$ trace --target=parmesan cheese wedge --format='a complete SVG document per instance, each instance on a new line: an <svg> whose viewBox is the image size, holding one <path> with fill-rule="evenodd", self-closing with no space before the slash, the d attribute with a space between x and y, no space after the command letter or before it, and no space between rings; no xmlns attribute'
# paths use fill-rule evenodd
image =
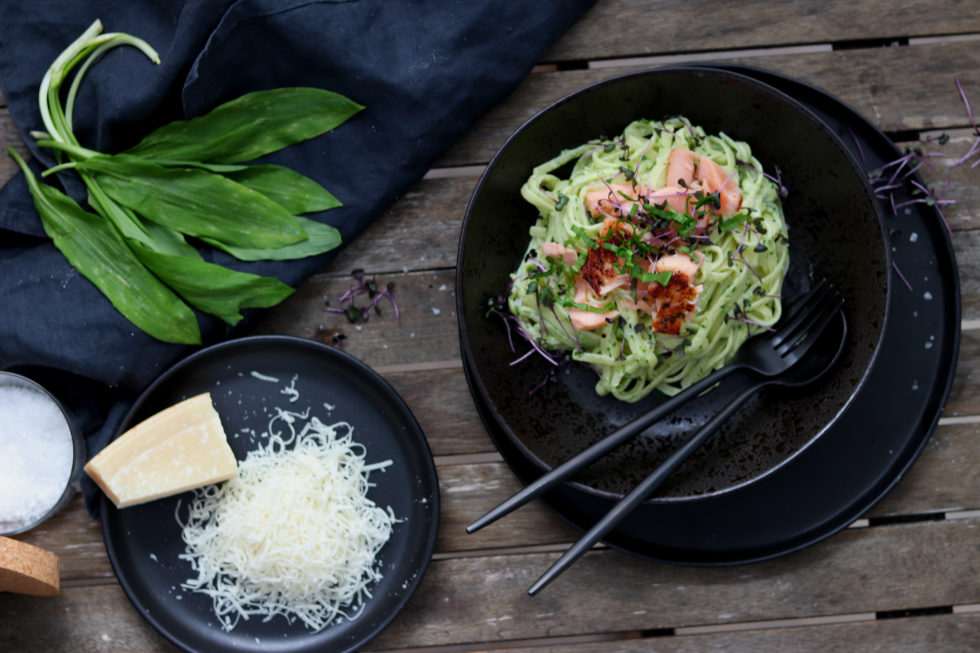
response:
<svg viewBox="0 0 980 653"><path fill-rule="evenodd" d="M212 404L210 393L203 393L174 405L152 416L125 432L89 461L84 469L118 508L139 504L230 479L237 473L237 462L229 444L218 414Z"/></svg>

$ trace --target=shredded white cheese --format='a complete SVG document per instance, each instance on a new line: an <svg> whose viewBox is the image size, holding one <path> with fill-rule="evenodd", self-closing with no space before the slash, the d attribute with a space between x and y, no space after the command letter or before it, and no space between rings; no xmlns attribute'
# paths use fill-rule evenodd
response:
<svg viewBox="0 0 980 653"><path fill-rule="evenodd" d="M238 475L222 485L198 489L181 532L187 551L180 557L190 562L198 577L186 580L182 587L212 597L214 612L224 629L230 631L243 619L260 615L266 622L281 614L291 623L298 619L307 627L317 632L335 620L356 618L371 595L370 586L382 576L375 557L390 537L396 518L391 508L382 509L367 497L369 472L386 468L392 461L367 465L363 446L353 441L353 427L344 421L329 425L305 414L278 409L269 426L268 441L239 464Z"/></svg>

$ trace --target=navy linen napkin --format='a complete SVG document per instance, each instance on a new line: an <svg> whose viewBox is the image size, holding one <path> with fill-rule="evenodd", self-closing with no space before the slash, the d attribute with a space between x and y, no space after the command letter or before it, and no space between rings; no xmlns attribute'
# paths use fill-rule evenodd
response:
<svg viewBox="0 0 980 653"><path fill-rule="evenodd" d="M37 106L37 89L44 72L57 55L97 18L108 32L126 32L144 39L160 53L162 64L157 66L129 46L113 49L86 73L76 104L75 128L81 144L111 153L132 145L152 129L171 120L193 117L246 92L284 86L315 86L339 92L367 108L335 131L267 157L317 179L343 202L345 206L313 217L337 226L347 244L415 183L478 118L515 88L550 44L587 10L595 0L543 0L533 3L436 0L193 0L166 2L155 0L37 0L3 3L0 21L0 85L17 129L43 166L53 163L49 152L36 149L28 132L43 128ZM73 270L45 236L20 173L0 190L0 368L20 372L45 384L74 414L87 438L90 456L106 445L137 395L159 374L194 348L159 342L131 326L88 281ZM218 251L205 256L228 267L276 277L293 286L323 266L337 251L301 261L241 263ZM256 315L252 312L233 330L210 316L200 320L206 345L240 335ZM82 479L88 507L96 512L95 485ZM84 190L65 177L66 190L81 201Z"/></svg>

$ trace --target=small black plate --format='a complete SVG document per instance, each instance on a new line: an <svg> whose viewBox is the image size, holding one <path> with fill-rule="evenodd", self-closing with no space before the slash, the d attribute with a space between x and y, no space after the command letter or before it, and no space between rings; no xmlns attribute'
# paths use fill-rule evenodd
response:
<svg viewBox="0 0 980 653"><path fill-rule="evenodd" d="M891 240L893 263L912 288L897 281L889 299L889 319L876 364L848 411L806 450L771 474L735 491L681 504L647 502L640 506L602 541L609 546L647 558L677 564L715 566L747 563L773 558L807 547L840 531L879 501L901 478L918 457L935 428L951 389L959 351L961 304L958 274L951 239L937 211L923 204L912 204L893 216L889 204L883 201ZM820 117L840 137L867 172L873 171L902 155L891 141L858 112L820 89L768 71L743 66L699 64L751 76L790 95ZM614 502L564 483L541 497L544 504L577 528L587 530L612 507ZM482 419L505 460L525 485L544 473L538 465L514 446L477 393L472 393ZM895 199L898 204L910 198L898 193ZM464 357L466 375L472 375Z"/></svg>
<svg viewBox="0 0 980 653"><path fill-rule="evenodd" d="M177 558L185 549L175 515L179 505L186 508L191 492L119 510L104 497L101 504L103 533L107 553L119 582L138 611L171 642L186 649L212 652L233 651L355 651L379 634L402 609L416 589L432 556L438 524L439 500L437 477L428 444L414 417L397 393L369 367L342 351L308 340L279 336L258 336L229 341L197 352L164 373L140 396L121 426L120 432L180 400L208 391L223 422L231 446L240 461L256 446L276 408L301 411L307 408L327 424L346 420L354 426L354 439L366 447L368 463L391 459L395 464L371 474L370 498L381 507L391 506L399 522L379 555L383 579L373 586L362 613L353 620L334 623L315 634L298 622L290 624L280 615L265 623L258 618L242 621L230 632L223 631L213 612L210 598L181 589L181 583L193 576L189 563ZM291 394L283 389L296 389L299 399L290 403Z"/></svg>

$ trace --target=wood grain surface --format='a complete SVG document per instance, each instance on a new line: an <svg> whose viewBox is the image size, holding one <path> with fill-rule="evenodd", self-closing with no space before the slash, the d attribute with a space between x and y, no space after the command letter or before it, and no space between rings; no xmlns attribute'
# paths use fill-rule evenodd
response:
<svg viewBox="0 0 980 653"><path fill-rule="evenodd" d="M491 110L440 159L439 164L326 267L301 284L294 295L262 318L253 333L288 334L332 343L342 333L342 348L375 368L403 396L424 429L437 464L442 505L436 553L416 595L367 650L433 652L495 651L591 653L601 651L869 651L950 653L980 649L980 266L980 166L954 165L977 139L956 83L957 79L980 115L980 5L975 1L894 1L763 2L602 0L546 54L509 98ZM914 147L935 154L919 172L924 182L955 202L944 206L959 273L963 322L954 381L940 422L916 462L886 496L850 527L805 550L765 562L720 569L658 564L600 545L537 597L529 598L525 590L580 533L537 502L470 536L464 526L520 487L483 427L467 387L460 358L455 300L455 265L460 228L469 198L491 156L517 127L558 98L595 81L664 64L715 61L757 66L810 83L842 99L891 136L899 151ZM0 651L170 651L175 649L135 611L116 580L103 548L100 527L77 498L61 513L18 539L52 551L61 559L61 593L52 599L0 593ZM353 269L363 269L383 284L394 283L401 318L388 306L362 325L323 309L347 289ZM0 144L28 152L0 96ZM15 173L11 159L0 155L0 184Z"/></svg>

